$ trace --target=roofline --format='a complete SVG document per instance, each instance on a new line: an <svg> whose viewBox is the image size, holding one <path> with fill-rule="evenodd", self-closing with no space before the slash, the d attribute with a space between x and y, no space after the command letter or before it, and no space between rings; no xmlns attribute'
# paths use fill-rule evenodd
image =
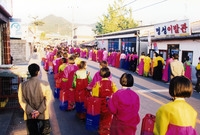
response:
<svg viewBox="0 0 200 135"><path fill-rule="evenodd" d="M12 16L9 12L8 13L2 5L1 4L0 7L0 11L7 17L12 17Z"/></svg>
<svg viewBox="0 0 200 135"><path fill-rule="evenodd" d="M171 37L173 36L167 37L159 37L161 38L155 37L151 37L151 41L160 41L175 40L180 40L181 38L181 40L196 39L200 39L200 34L196 34L194 35L180 36L175 36ZM144 38L146 39L141 39L141 41L148 41L148 38Z"/></svg>
<svg viewBox="0 0 200 135"><path fill-rule="evenodd" d="M155 25L164 24L162 23L158 23L156 24L146 25L140 26L133 28L131 28L119 31L115 32L108 33L94 36L97 38L104 37L113 36L127 34L137 34L137 30L138 32L141 28L150 27L154 27ZM177 20L173 20L169 21L164 23L168 23L176 21Z"/></svg>

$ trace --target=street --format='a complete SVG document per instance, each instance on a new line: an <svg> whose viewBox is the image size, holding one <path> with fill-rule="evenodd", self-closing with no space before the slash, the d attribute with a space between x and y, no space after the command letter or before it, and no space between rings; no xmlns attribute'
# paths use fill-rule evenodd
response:
<svg viewBox="0 0 200 135"><path fill-rule="evenodd" d="M144 114L149 113L155 114L157 110L161 105L166 103L170 101L170 97L168 93L168 88L169 84L163 83L164 82L155 81L150 78L139 76L135 73L131 73L133 74L135 83L132 89L136 91L139 94L140 98L141 105L140 110L140 116L141 120L137 128L137 135L141 134L140 133L141 125L142 118L146 115ZM74 135L97 135L97 133L90 132L85 129L85 123L84 121L80 121L75 115L75 111L70 111L68 112L59 110L59 100L55 98L55 101L52 107L51 120L53 130L52 134L55 135L67 135L65 134ZM109 67L111 71L113 80L116 84L118 88L120 88L119 79L121 75L125 72L130 72L125 70L119 69L113 67ZM197 111L198 112L200 112L199 102L200 98L200 94L194 91L192 98L186 99ZM93 78L94 73L99 70L99 64L96 62L84 59L82 59L87 61L87 69L90 73ZM200 133L200 118L198 115L197 126L196 124L196 129L199 135ZM52 88L54 87L53 76L48 74L48 78L51 84Z"/></svg>
<svg viewBox="0 0 200 135"><path fill-rule="evenodd" d="M162 105L168 102L170 102L170 97L168 93L168 86L170 85L159 81L155 81L149 77L138 76L136 73L132 73L134 77L134 86L131 88L137 92L140 98L140 109L139 113L140 115L140 119L141 119L139 124L137 127L137 135L141 135L140 134L142 119L147 113L155 114L158 108ZM70 111L61 111L59 108L59 103L60 103L59 99L55 99L55 100L51 106L50 111L50 117L52 129L52 131L51 135L98 135L98 133L96 132L87 131L85 128L85 121L81 120L78 119L75 115L76 110ZM126 70L118 69L113 67L109 67L111 71L112 75L112 79L116 84L118 88L120 88L119 79L121 75L125 72L127 72L131 73L132 72ZM186 99L196 110L199 114L200 110L199 102L200 100L200 94L194 91L192 97L188 99ZM99 69L99 65L98 63L93 61L89 61L85 59L81 59L87 61L87 69L92 77ZM53 74L49 74L45 71L42 68L42 79L47 80L48 80L51 85L52 91L53 93L54 87L54 81ZM25 124L23 121L20 126L18 128L22 129L24 126L23 130L18 131L20 130L14 129L17 131L13 131L14 135L21 135L26 133ZM198 134L200 134L200 117L198 114L198 117L196 127ZM23 117L23 115L20 116Z"/></svg>

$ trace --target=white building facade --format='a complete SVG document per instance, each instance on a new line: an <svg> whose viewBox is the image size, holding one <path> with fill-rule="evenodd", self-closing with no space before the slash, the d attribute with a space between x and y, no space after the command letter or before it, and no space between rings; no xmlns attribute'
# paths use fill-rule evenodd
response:
<svg viewBox="0 0 200 135"><path fill-rule="evenodd" d="M165 60L166 60L169 55L173 55L174 53L178 53L179 55L179 60L183 62L188 55L190 59L192 64L192 80L195 84L196 78L195 74L196 72L195 68L198 63L198 59L200 56L200 22L190 23L189 20L181 20L179 21L172 21L164 23L162 23L154 25L142 26L132 29L125 30L117 32L100 35L96 36L96 38L98 42L98 48L106 48L109 52L110 48L112 50L116 50L125 51L125 53L134 52L134 51L138 53L139 56L141 52L143 52L153 54L152 52L156 51L157 52L162 55Z"/></svg>

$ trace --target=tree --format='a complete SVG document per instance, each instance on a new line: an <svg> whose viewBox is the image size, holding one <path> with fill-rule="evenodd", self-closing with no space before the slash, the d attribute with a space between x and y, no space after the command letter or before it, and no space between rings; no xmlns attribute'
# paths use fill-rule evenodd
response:
<svg viewBox="0 0 200 135"><path fill-rule="evenodd" d="M41 26L45 23L44 22L40 21L35 21L34 20L33 25L37 26Z"/></svg>
<svg viewBox="0 0 200 135"><path fill-rule="evenodd" d="M94 32L98 35L113 32L123 30L125 29L137 27L138 25L134 20L132 17L132 10L130 9L128 9L124 6L122 6L124 2L124 0L115 0L113 5L109 5L108 10L108 14L106 15L104 14L102 18L99 22L98 21L94 30Z"/></svg>

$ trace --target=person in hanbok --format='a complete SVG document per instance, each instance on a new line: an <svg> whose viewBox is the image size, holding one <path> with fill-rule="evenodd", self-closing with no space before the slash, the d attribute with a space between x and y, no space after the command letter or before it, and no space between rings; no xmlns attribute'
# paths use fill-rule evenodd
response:
<svg viewBox="0 0 200 135"><path fill-rule="evenodd" d="M126 55L123 50L122 53L120 55L120 68L124 68L124 66L126 58Z"/></svg>
<svg viewBox="0 0 200 135"><path fill-rule="evenodd" d="M193 90L192 82L187 78L184 76L175 76L175 77L171 79L169 86L169 93L173 100L166 104L161 106L157 111L156 114L156 120L154 125L154 129L153 131L154 135L198 135L196 131L195 132L195 128L197 117L197 112L191 105L186 102L185 98L187 98L191 97Z"/></svg>
<svg viewBox="0 0 200 135"><path fill-rule="evenodd" d="M108 52L107 52L106 48L103 48L103 59L101 60L106 61L107 61L108 56Z"/></svg>
<svg viewBox="0 0 200 135"><path fill-rule="evenodd" d="M61 58L62 63L59 67L58 69L58 73L59 73L63 72L65 68L67 65L67 59L63 57L62 60Z"/></svg>
<svg viewBox="0 0 200 135"><path fill-rule="evenodd" d="M111 97L112 94L116 92L117 88L115 83L110 80L109 79L110 73L111 75L109 68L105 67L107 68L101 68L100 73L102 80L98 81L94 86L92 90L92 96L95 97L99 98L101 99L100 114L100 118L99 127L98 131L99 135L106 135L110 134L110 127L112 118L112 114L111 113L108 109L107 104L107 99Z"/></svg>
<svg viewBox="0 0 200 135"><path fill-rule="evenodd" d="M64 70L64 78L62 80L66 82L64 90L64 94L63 92L65 98L68 103L68 108L67 106L66 110L73 110L75 107L75 103L74 90L72 85L73 81L74 73L78 70L78 66L75 64L74 57L72 56L70 56L68 60L68 64ZM63 96L62 94L61 96Z"/></svg>
<svg viewBox="0 0 200 135"><path fill-rule="evenodd" d="M102 61L100 62L99 63L99 71L96 72L93 77L92 80L87 87L88 90L92 90L92 89L96 82L100 81L102 78L100 74L100 69L103 68L108 67L108 65L107 61ZM112 80L112 74L110 74L109 78L108 76L109 80Z"/></svg>
<svg viewBox="0 0 200 135"><path fill-rule="evenodd" d="M121 67L120 66L120 57L121 53L119 49L116 53L115 66L117 68Z"/></svg>
<svg viewBox="0 0 200 135"><path fill-rule="evenodd" d="M74 53L79 55L80 57L80 51L81 51L80 47L76 47L75 50L75 52Z"/></svg>
<svg viewBox="0 0 200 135"><path fill-rule="evenodd" d="M125 71L126 70L130 70L130 63L129 56L130 58L130 53L128 53L127 52L125 61L124 66Z"/></svg>
<svg viewBox="0 0 200 135"><path fill-rule="evenodd" d="M84 58L83 53L83 48L81 48L80 51L80 58Z"/></svg>
<svg viewBox="0 0 200 135"><path fill-rule="evenodd" d="M147 54L144 59L144 71L143 76L148 77L149 75L151 62L151 58L150 58L149 54Z"/></svg>
<svg viewBox="0 0 200 135"><path fill-rule="evenodd" d="M138 71L137 70L138 74L138 75L143 76L144 70L144 64L145 54L146 53L142 52L140 57L139 58Z"/></svg>
<svg viewBox="0 0 200 135"><path fill-rule="evenodd" d="M98 48L97 53L97 62L98 62L102 61L103 57L103 53L102 49Z"/></svg>
<svg viewBox="0 0 200 135"><path fill-rule="evenodd" d="M170 68L170 64L173 60L172 56L170 54L168 58L167 58L164 70L163 69L162 81L167 82L171 81L170 80L170 75L171 73Z"/></svg>
<svg viewBox="0 0 200 135"><path fill-rule="evenodd" d="M58 72L59 74L55 77L58 82L60 81L59 87L57 88L60 88L60 91L64 91L67 84L66 82L67 80L65 77L64 73L64 69L65 69L67 65L67 61L66 58L62 58L62 63L59 67Z"/></svg>
<svg viewBox="0 0 200 135"><path fill-rule="evenodd" d="M67 66L67 62L66 58L62 58L61 61L62 64L60 65L58 69L58 73L56 74L54 74L55 83L54 96L55 98L59 98L60 92L60 90L64 90L65 86L65 83L67 82L62 81L63 75L64 77L64 72L63 72L66 66Z"/></svg>
<svg viewBox="0 0 200 135"><path fill-rule="evenodd" d="M69 56L69 55L67 51L64 51L62 55L62 58L66 58L67 61Z"/></svg>
<svg viewBox="0 0 200 135"><path fill-rule="evenodd" d="M115 67L116 63L116 59L117 53L116 51L113 51L111 57L112 55L111 60L112 58L111 66L114 67Z"/></svg>
<svg viewBox="0 0 200 135"><path fill-rule="evenodd" d="M93 49L94 48L90 49L89 54L88 60L92 60Z"/></svg>
<svg viewBox="0 0 200 135"><path fill-rule="evenodd" d="M108 65L111 65L112 63L112 51L111 49L108 53L108 55L107 59Z"/></svg>
<svg viewBox="0 0 200 135"><path fill-rule="evenodd" d="M186 77L191 80L192 71L191 66L191 61L189 59L189 55L188 57L187 55L186 60L183 65L184 65L185 73L184 72L185 77Z"/></svg>
<svg viewBox="0 0 200 135"><path fill-rule="evenodd" d="M92 61L95 61L96 63L97 57L97 49L93 49L92 56Z"/></svg>
<svg viewBox="0 0 200 135"><path fill-rule="evenodd" d="M153 68L153 74L152 78L155 80L157 80L161 81L162 79L163 70L164 60L161 56L161 55L155 52L155 57L153 62L153 66L154 70Z"/></svg>
<svg viewBox="0 0 200 135"><path fill-rule="evenodd" d="M135 72L136 72L137 66L138 57L137 52L133 52L132 62L133 61L132 67L132 71Z"/></svg>
<svg viewBox="0 0 200 135"><path fill-rule="evenodd" d="M53 61L53 68L54 74L57 74L58 73L58 69L59 67L62 63L61 58L62 58L61 53L59 50L56 55L56 57Z"/></svg>
<svg viewBox="0 0 200 135"><path fill-rule="evenodd" d="M71 46L69 52L71 54L73 54L75 49L73 49L75 48Z"/></svg>
<svg viewBox="0 0 200 135"><path fill-rule="evenodd" d="M196 71L196 75L197 81L195 85L195 90L198 92L200 92L200 58L199 56L199 61L196 67L195 66Z"/></svg>
<svg viewBox="0 0 200 135"><path fill-rule="evenodd" d="M92 79L89 72L86 70L87 66L86 61L81 61L79 65L79 69L75 72L73 80L73 87L75 90L75 100L76 106L75 106L77 117L80 119L85 119L86 115L86 110L85 106L86 102L88 96L90 96L90 92L86 90L86 89L88 85L91 81Z"/></svg>
<svg viewBox="0 0 200 135"><path fill-rule="evenodd" d="M129 58L130 64L130 70L134 72L135 72L137 67L137 63L138 57L137 52L133 52L130 56Z"/></svg>
<svg viewBox="0 0 200 135"><path fill-rule="evenodd" d="M132 75L124 72L120 78L120 83L122 87L122 88L117 90L111 97L112 98L108 99L108 105L109 111L113 114L113 118L111 124L110 135L135 135L136 133L138 123L139 125L140 119L139 113L140 105L140 100L138 94L131 89L134 83L134 79Z"/></svg>
<svg viewBox="0 0 200 135"><path fill-rule="evenodd" d="M74 57L74 61L77 66L79 66L80 62L81 62L80 55L77 53L73 54L75 55L71 55Z"/></svg>

